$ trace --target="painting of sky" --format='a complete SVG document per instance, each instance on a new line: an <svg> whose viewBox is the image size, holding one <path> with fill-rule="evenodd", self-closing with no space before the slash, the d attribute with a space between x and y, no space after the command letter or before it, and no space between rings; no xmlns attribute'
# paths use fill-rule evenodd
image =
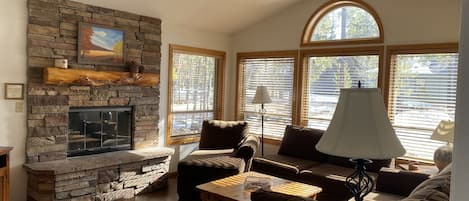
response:
<svg viewBox="0 0 469 201"><path fill-rule="evenodd" d="M98 27L92 27L93 33L92 38L91 36L91 41L94 45L99 46L105 49L113 51L113 46L118 42L123 40L123 32L118 30L109 29Z"/></svg>

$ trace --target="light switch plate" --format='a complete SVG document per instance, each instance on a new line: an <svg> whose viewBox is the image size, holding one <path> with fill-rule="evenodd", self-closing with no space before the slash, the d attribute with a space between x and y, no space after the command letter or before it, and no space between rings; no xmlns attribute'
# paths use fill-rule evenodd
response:
<svg viewBox="0 0 469 201"><path fill-rule="evenodd" d="M23 112L24 110L24 102L20 101L22 102L16 102L15 107L15 111L19 113Z"/></svg>

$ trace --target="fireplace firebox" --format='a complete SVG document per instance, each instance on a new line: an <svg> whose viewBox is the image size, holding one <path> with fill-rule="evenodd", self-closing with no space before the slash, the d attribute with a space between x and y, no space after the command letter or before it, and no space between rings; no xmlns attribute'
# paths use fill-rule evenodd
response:
<svg viewBox="0 0 469 201"><path fill-rule="evenodd" d="M88 155L121 150L128 150L132 149L132 111L133 111L132 107L91 107L87 108L70 108L69 115L69 125L67 137L67 141L68 145L67 154L68 157Z"/></svg>

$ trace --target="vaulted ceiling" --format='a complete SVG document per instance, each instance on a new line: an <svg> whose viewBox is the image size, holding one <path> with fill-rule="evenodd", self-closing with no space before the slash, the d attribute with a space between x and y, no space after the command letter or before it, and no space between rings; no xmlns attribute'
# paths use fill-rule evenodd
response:
<svg viewBox="0 0 469 201"><path fill-rule="evenodd" d="M93 5L131 12L162 19L163 23L168 22L191 27L198 29L223 33L234 33L278 12L294 4L305 0L76 0L76 1Z"/></svg>

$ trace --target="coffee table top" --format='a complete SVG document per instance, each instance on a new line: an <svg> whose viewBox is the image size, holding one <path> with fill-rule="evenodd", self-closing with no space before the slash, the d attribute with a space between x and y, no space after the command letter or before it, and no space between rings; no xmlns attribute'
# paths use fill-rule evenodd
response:
<svg viewBox="0 0 469 201"><path fill-rule="evenodd" d="M248 172L236 175L199 185L197 187L200 191L218 195L222 197L237 201L250 201L250 191L244 190L244 182L246 177L250 176L271 178L273 184L271 190L275 192L303 197L312 197L321 192L322 188L306 184L288 180L269 175L264 174L250 171L252 172Z"/></svg>

